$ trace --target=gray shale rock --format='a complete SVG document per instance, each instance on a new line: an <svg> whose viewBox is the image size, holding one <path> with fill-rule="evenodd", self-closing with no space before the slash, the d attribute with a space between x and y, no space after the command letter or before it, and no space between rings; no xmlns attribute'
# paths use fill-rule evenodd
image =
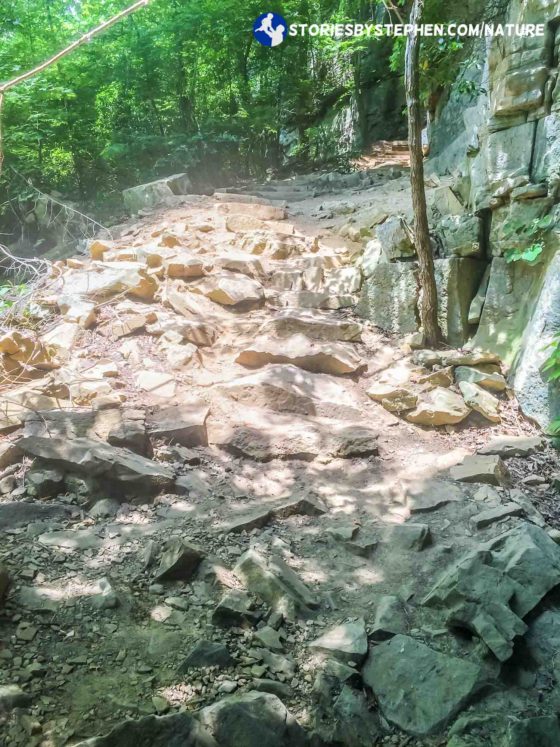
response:
<svg viewBox="0 0 560 747"><path fill-rule="evenodd" d="M201 724L210 732L221 747L306 747L308 743L306 733L277 696L268 693L254 692L229 696L201 710L198 715Z"/></svg>
<svg viewBox="0 0 560 747"><path fill-rule="evenodd" d="M164 580L190 580L196 570L204 557L204 553L197 547L181 539L171 539L166 545L163 550L159 566L155 575L155 579L159 581Z"/></svg>
<svg viewBox="0 0 560 747"><path fill-rule="evenodd" d="M250 549L242 556L235 567L234 572L253 594L257 595L277 612L281 613L288 619L292 620L296 617L308 615L310 610L319 606L318 600L293 570L281 559L275 556L267 558L256 550Z"/></svg>
<svg viewBox="0 0 560 747"><path fill-rule="evenodd" d="M387 720L409 734L417 736L424 736L441 732L457 713L467 706L483 683L480 667L466 660L442 654L408 636L398 635L390 640L372 647L362 670L363 681L373 691L383 715Z"/></svg>
<svg viewBox="0 0 560 747"><path fill-rule="evenodd" d="M19 440L18 444L23 452L51 463L67 471L100 478L113 484L120 493L127 490L142 494L158 492L172 487L174 482L174 474L171 469L125 449L117 447L87 438L77 438L73 440L35 436L29 436Z"/></svg>

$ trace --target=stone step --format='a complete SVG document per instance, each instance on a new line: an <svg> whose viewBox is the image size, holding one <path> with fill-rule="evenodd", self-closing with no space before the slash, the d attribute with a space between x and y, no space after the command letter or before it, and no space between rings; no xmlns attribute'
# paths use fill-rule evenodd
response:
<svg viewBox="0 0 560 747"><path fill-rule="evenodd" d="M358 300L357 296L350 294L336 295L332 295L327 292L319 291L287 291L278 294L270 300L280 307L296 309L327 309L334 310L356 306Z"/></svg>
<svg viewBox="0 0 560 747"><path fill-rule="evenodd" d="M271 364L262 370L236 379L230 382L216 386L212 389L219 394L249 406L263 407L279 412L291 412L319 416L328 416L344 419L360 419L359 399L354 392L342 385L340 381L328 375L311 373L289 364Z"/></svg>
<svg viewBox="0 0 560 747"><path fill-rule="evenodd" d="M365 423L342 421L330 418L310 417L299 414L287 414L265 409L231 406L224 420L224 414L210 418L207 427L209 444L221 447L233 454L264 462L274 459L289 459L311 461L320 456L327 459L377 455L377 432Z"/></svg>
<svg viewBox="0 0 560 747"><path fill-rule="evenodd" d="M233 201L231 202L221 202L216 205L217 212L221 214L232 215L242 215L254 217L262 221L266 221L270 220L279 221L284 220L287 216L287 212L285 208L272 205L273 204L263 204L251 202L241 202Z"/></svg>
<svg viewBox="0 0 560 747"><path fill-rule="evenodd" d="M293 334L301 333L310 338L331 342L335 341L356 342L361 341L362 325L352 320L341 319L329 313L310 309L296 310L287 309L277 312L273 317L263 323L260 334L273 334L279 337L289 336Z"/></svg>
<svg viewBox="0 0 560 747"><path fill-rule="evenodd" d="M269 199L246 193L242 193L219 191L213 193L213 198L219 202L264 205L271 206L275 204ZM285 207L285 205L275 205L278 207Z"/></svg>
<svg viewBox="0 0 560 747"><path fill-rule="evenodd" d="M264 335L258 337L237 355L236 362L251 368L258 368L270 363L289 363L312 372L339 375L354 373L364 368L365 364L352 344L339 342L326 342L313 340L302 334L296 334L281 339Z"/></svg>

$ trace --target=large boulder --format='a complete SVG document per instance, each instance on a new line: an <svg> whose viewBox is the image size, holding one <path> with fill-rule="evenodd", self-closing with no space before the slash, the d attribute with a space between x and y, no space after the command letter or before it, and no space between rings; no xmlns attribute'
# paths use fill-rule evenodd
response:
<svg viewBox="0 0 560 747"><path fill-rule="evenodd" d="M473 344L480 349L494 351L507 363L512 363L518 353L525 329L529 320L539 293L543 267L537 266L532 267L523 262L507 263L503 257L495 257L491 264L488 286L478 328L474 337Z"/></svg>
<svg viewBox="0 0 560 747"><path fill-rule="evenodd" d="M528 184L531 164L532 148L526 145L532 143L535 134L536 122L532 121L490 133L487 142L487 176L490 193L502 196L508 195L523 179Z"/></svg>
<svg viewBox="0 0 560 747"><path fill-rule="evenodd" d="M560 111L555 111L537 121L537 126L533 167L532 172L533 178L537 183L546 182L551 193L556 193L560 180Z"/></svg>
<svg viewBox="0 0 560 747"><path fill-rule="evenodd" d="M174 175L145 184L133 187L123 190L123 199L125 207L130 214L136 213L143 209L148 209L153 208L159 205L169 203L171 198L175 195L188 194L191 189L191 183L188 175L183 173Z"/></svg>
<svg viewBox="0 0 560 747"><path fill-rule="evenodd" d="M426 605L445 609L450 627L462 627L479 636L501 662L512 656L514 639L527 631L527 626L523 619L560 580L560 549L543 529L524 521L508 532L487 543L450 566L422 602Z"/></svg>
<svg viewBox="0 0 560 747"><path fill-rule="evenodd" d="M445 609L447 623L450 627L463 628L480 637L500 661L505 661L513 654L513 643L516 637L524 634L527 630L527 625L515 614L510 605L518 587L516 583L503 571L492 566L492 555L488 552L480 551L467 556L449 568L422 602L426 605Z"/></svg>
<svg viewBox="0 0 560 747"><path fill-rule="evenodd" d="M358 314L367 319L382 330L395 333L404 334L417 331L418 327L418 270L416 262L380 262L374 266L362 285L361 296L357 308Z"/></svg>
<svg viewBox="0 0 560 747"><path fill-rule="evenodd" d="M394 261L415 256L416 252L413 241L413 236L412 231L402 216L395 216L389 218L378 226L376 230L377 236L385 256L389 261Z"/></svg>
<svg viewBox="0 0 560 747"><path fill-rule="evenodd" d="M53 464L68 472L81 474L102 479L119 495L126 493L141 494L153 494L172 487L174 482L173 470L123 448L116 447L88 438L78 438L71 441L59 438L49 438L38 436L29 436L19 440L18 445L24 453Z"/></svg>
<svg viewBox="0 0 560 747"><path fill-rule="evenodd" d="M560 332L560 252L557 252L548 266L542 287L529 322L524 332L513 378L513 385L519 402L524 414L538 423L545 431L550 429L551 423L560 416L560 388L556 381L550 381L547 374L543 369L543 365L551 353L550 345Z"/></svg>
<svg viewBox="0 0 560 747"><path fill-rule="evenodd" d="M442 654L414 639L404 635L397 635L390 640L372 647L362 670L362 677L366 685L372 689L384 717L404 731L415 736L424 736L441 732L458 712L468 705L483 684L481 668L467 660Z"/></svg>
<svg viewBox="0 0 560 747"><path fill-rule="evenodd" d="M306 747L308 740L305 732L279 698L272 694L253 691L239 695L232 695L202 709L198 714L199 721L214 738L220 747L274 747Z"/></svg>

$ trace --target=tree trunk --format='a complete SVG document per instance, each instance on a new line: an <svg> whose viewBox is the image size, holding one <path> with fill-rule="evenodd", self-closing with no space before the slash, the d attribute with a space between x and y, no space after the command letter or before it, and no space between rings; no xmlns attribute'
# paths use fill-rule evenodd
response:
<svg viewBox="0 0 560 747"><path fill-rule="evenodd" d="M420 101L420 75L419 66L420 36L412 33L407 38L405 61L405 83L408 115L409 141L411 164L410 178L415 225L415 241L418 258L421 293L420 313L426 346L433 347L437 345L441 336L438 321L438 308L433 257L429 231L425 191L422 140L422 113ZM409 23L414 27L421 22L424 6L424 0L414 0Z"/></svg>

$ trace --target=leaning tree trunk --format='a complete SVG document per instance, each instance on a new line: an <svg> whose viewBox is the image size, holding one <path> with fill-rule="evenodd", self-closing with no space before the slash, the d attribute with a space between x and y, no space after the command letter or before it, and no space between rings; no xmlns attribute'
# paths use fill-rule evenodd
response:
<svg viewBox="0 0 560 747"><path fill-rule="evenodd" d="M420 102L420 75L419 66L420 36L411 32L407 39L405 59L405 83L408 115L409 141L411 164L410 178L415 225L415 241L418 258L421 293L420 314L426 344L431 347L436 346L441 336L438 321L438 308L433 257L429 231L425 191L422 140L422 112ZM421 22L424 6L424 0L414 0L409 23L414 27Z"/></svg>

